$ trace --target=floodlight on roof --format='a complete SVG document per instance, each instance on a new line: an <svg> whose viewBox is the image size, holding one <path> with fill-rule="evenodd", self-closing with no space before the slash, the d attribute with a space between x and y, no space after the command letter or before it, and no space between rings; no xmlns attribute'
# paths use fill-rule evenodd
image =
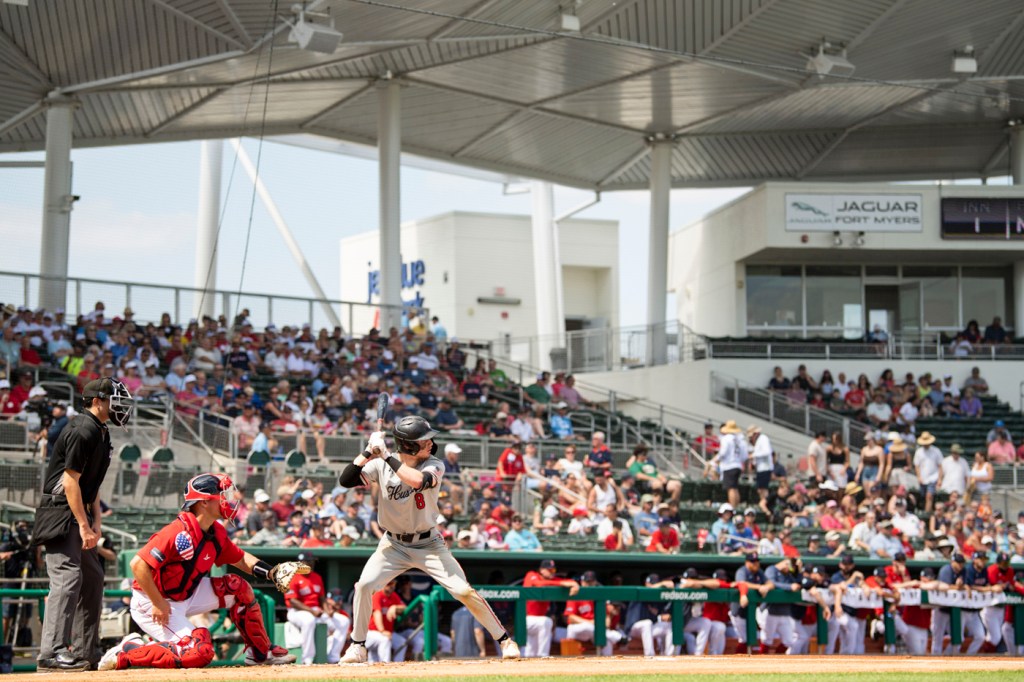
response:
<svg viewBox="0 0 1024 682"><path fill-rule="evenodd" d="M976 73L978 69L977 59L974 55L974 49L972 45L968 45L962 50L954 51L952 66L953 73L972 74Z"/></svg>
<svg viewBox="0 0 1024 682"><path fill-rule="evenodd" d="M343 38L343 34L334 28L334 20L329 14L310 12L298 9L298 18L295 23L287 22L292 28L288 39L290 43L298 44L301 49L324 54L333 54ZM326 19L328 23L316 23L307 19L307 17L316 17L322 20Z"/></svg>
<svg viewBox="0 0 1024 682"><path fill-rule="evenodd" d="M841 76L848 76L853 74L855 67L847 58L845 46L835 50L829 42L824 41L817 46L809 57L806 66L807 71L814 71L820 78L826 75Z"/></svg>

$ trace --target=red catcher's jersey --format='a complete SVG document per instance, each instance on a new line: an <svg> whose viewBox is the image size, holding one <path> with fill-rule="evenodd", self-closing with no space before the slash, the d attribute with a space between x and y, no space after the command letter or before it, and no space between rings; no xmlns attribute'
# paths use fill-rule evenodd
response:
<svg viewBox="0 0 1024 682"><path fill-rule="evenodd" d="M404 602L397 592L392 592L391 595L385 595L383 591L377 591L372 598L372 611L381 611L383 617L384 631L390 632L394 632L394 621L388 618L388 609L394 605L404 605ZM377 631L376 619L371 617L369 625L370 630Z"/></svg>
<svg viewBox="0 0 1024 682"><path fill-rule="evenodd" d="M155 583L162 596L172 601L183 601L191 597L202 578L207 577L213 566L232 565L242 560L245 553L229 539L223 526L216 522L204 533L194 515L189 512L181 512L175 520L153 535L145 546L137 553L138 557L153 569ZM137 581L133 581L133 589L142 590Z"/></svg>

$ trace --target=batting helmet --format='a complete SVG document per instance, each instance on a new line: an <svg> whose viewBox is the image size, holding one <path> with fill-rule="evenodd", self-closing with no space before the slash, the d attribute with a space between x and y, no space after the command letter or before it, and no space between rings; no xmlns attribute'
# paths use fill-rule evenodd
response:
<svg viewBox="0 0 1024 682"><path fill-rule="evenodd" d="M182 506L182 510L188 510L195 502L207 500L218 500L220 515L227 520L233 520L237 513L239 501L235 498L237 490L230 478L224 474L205 473L196 476L188 481L184 495L185 502Z"/></svg>
<svg viewBox="0 0 1024 682"><path fill-rule="evenodd" d="M432 439L438 435L438 431L434 430L426 420L418 416L413 415L403 417L394 425L393 436L400 452L408 454L416 454L420 448L419 441L424 441Z"/></svg>

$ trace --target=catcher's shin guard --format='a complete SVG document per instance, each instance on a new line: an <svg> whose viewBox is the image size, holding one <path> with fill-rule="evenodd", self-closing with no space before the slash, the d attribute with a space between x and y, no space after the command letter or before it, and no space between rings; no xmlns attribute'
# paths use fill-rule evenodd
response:
<svg viewBox="0 0 1024 682"><path fill-rule="evenodd" d="M236 574L211 579L214 591L220 600L221 606L228 609L228 616L237 629L245 645L253 650L257 657L265 657L271 645L264 623L261 609L255 599L255 595L250 584ZM227 597L233 597L233 604L227 604Z"/></svg>
<svg viewBox="0 0 1024 682"><path fill-rule="evenodd" d="M118 654L117 669L123 669L131 667L144 668L197 668L207 666L214 658L214 650L210 633L206 628L198 628L189 636L184 637L176 643L153 643L128 649Z"/></svg>

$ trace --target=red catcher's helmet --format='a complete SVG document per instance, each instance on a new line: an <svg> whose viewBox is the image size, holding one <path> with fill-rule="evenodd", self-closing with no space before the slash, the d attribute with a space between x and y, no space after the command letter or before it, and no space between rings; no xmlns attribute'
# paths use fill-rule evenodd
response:
<svg viewBox="0 0 1024 682"><path fill-rule="evenodd" d="M188 481L184 496L185 501L182 507L183 511L189 509L194 502L206 500L218 500L220 515L227 520L233 520L237 513L239 501L235 498L237 490L230 478L224 474L205 473L196 476Z"/></svg>

